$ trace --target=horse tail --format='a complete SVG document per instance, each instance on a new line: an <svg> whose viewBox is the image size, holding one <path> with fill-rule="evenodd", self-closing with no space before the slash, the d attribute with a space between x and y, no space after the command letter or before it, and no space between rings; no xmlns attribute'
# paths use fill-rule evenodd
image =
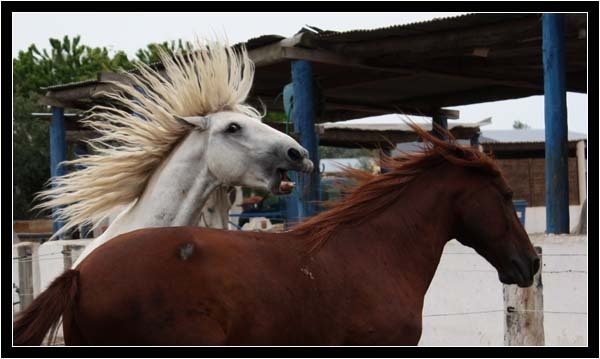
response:
<svg viewBox="0 0 600 359"><path fill-rule="evenodd" d="M66 309L73 305L77 297L78 291L78 286L79 272L75 270L67 270L53 281L47 289L43 292L25 309L18 314L14 323L13 332L14 345L41 345L46 334L51 331L51 338L55 335L60 323L59 320Z"/></svg>

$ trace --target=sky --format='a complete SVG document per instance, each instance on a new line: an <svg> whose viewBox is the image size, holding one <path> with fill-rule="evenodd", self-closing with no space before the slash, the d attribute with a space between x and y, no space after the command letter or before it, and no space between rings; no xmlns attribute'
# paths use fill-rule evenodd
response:
<svg viewBox="0 0 600 359"><path fill-rule="evenodd" d="M31 43L41 48L49 48L49 37L61 38L65 35L72 37L81 34L81 43L90 46L103 46L113 51L123 50L132 58L137 49L145 47L149 43L181 39L193 41L195 35L212 37L225 35L230 43L238 43L264 34L275 34L289 37L308 24L322 29L342 31L356 29L369 29L459 15L464 13L312 13L172 13L72 13L12 13L12 53L14 58L20 50L25 50ZM478 121L492 116L492 123L482 129L510 129L515 119L524 122L533 128L544 129L544 107L543 96L533 96L521 99L493 102L447 108L459 110L461 119L467 121ZM567 93L568 131L588 133L587 94Z"/></svg>

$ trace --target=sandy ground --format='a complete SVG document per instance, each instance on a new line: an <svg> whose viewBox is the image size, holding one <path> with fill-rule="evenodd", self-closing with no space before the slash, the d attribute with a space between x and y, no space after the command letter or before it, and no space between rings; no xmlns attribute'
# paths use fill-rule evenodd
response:
<svg viewBox="0 0 600 359"><path fill-rule="evenodd" d="M504 327L504 308L502 287L495 269L471 249L451 240L446 246L439 266L425 299L423 314L423 334L419 345L503 345ZM544 325L546 345L587 345L587 259L587 237L570 235L548 236L541 234L534 234L529 236L534 245L543 247L543 267L542 278L544 294Z"/></svg>

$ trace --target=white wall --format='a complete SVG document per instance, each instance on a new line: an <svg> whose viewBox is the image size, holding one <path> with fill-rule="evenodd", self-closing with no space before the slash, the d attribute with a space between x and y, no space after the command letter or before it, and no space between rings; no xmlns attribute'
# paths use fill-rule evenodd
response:
<svg viewBox="0 0 600 359"><path fill-rule="evenodd" d="M13 287L12 291L13 303L19 303L20 299L16 289L19 285L19 267L17 257L18 259L18 249L13 245L12 252L12 267L13 279L12 283L13 283L12 287ZM13 305L13 317L14 319L14 314L20 310L20 305Z"/></svg>
<svg viewBox="0 0 600 359"><path fill-rule="evenodd" d="M471 249L453 240L447 244L439 266L425 299L423 314L423 333L419 345L503 345L504 322L502 285L495 269ZM543 247L543 265L542 280L544 288L544 310L556 312L587 312L587 236L558 236L530 235L533 244ZM587 345L587 315L571 314L544 313L545 345ZM478 312L492 311L488 313L449 315L454 313Z"/></svg>
<svg viewBox="0 0 600 359"><path fill-rule="evenodd" d="M12 253L13 255L13 302L19 302L19 305L13 306L16 311L20 311L25 303L21 303L19 293L18 295L15 286L21 289L24 294L27 290L24 288L20 288L20 282L19 268L21 263L25 266L31 266L31 287L33 297L37 296L40 292L40 279L39 256L38 258L40 244L37 242L31 242L27 241L25 242L19 242L13 245ZM20 253L21 248L25 250L31 255L29 256L23 256L23 252ZM34 298L30 298L31 301Z"/></svg>
<svg viewBox="0 0 600 359"><path fill-rule="evenodd" d="M81 239L79 240L64 240L48 241L39 246L39 261L40 287L42 291L46 289L51 282L65 270L65 263L63 251L65 244L72 247L81 246L78 251L73 248L71 258L73 263L82 249L92 241L89 239Z"/></svg>
<svg viewBox="0 0 600 359"><path fill-rule="evenodd" d="M539 207L526 207L525 214L525 228L528 233L545 233L546 229L546 206L541 206ZM581 205L570 205L569 208L570 224L570 228L575 227L579 221Z"/></svg>

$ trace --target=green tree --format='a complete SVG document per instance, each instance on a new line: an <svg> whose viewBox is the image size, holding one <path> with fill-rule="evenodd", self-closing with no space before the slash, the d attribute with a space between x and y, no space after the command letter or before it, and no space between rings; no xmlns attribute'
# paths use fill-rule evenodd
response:
<svg viewBox="0 0 600 359"><path fill-rule="evenodd" d="M25 51L20 51L17 57L13 62L14 93L27 97L33 97L40 94L41 87L90 79L95 77L98 72L116 70L121 68L128 69L133 66L124 52L119 52L112 58L107 48L101 47L94 48L80 44L80 37L76 36L72 40L66 35L62 40L50 38L50 52L46 49L40 50L33 44Z"/></svg>
<svg viewBox="0 0 600 359"><path fill-rule="evenodd" d="M42 87L94 78L99 71L108 71L132 68L131 63L124 52L117 52L113 57L105 47L92 47L81 45L79 36L72 38L65 36L62 40L51 38L49 50L45 49L40 51L35 45L31 45L27 50L19 52L13 63L13 182L14 218L22 219L33 218L38 214L30 212L35 194L43 188L50 175L49 156L48 123L30 115L34 112L48 112L48 107L39 104L39 97L43 94Z"/></svg>
<svg viewBox="0 0 600 359"><path fill-rule="evenodd" d="M169 53L175 53L179 51L186 52L193 50L193 44L187 41L184 43L180 38L177 42L173 40L169 42L166 41L161 43L151 43L145 48L140 49L136 52L136 56L138 60L147 64L155 63L160 61L159 53L160 54L160 49L165 50Z"/></svg>
<svg viewBox="0 0 600 359"><path fill-rule="evenodd" d="M530 128L530 126L523 122L519 120L515 120L513 123L513 128L516 129L526 129Z"/></svg>

